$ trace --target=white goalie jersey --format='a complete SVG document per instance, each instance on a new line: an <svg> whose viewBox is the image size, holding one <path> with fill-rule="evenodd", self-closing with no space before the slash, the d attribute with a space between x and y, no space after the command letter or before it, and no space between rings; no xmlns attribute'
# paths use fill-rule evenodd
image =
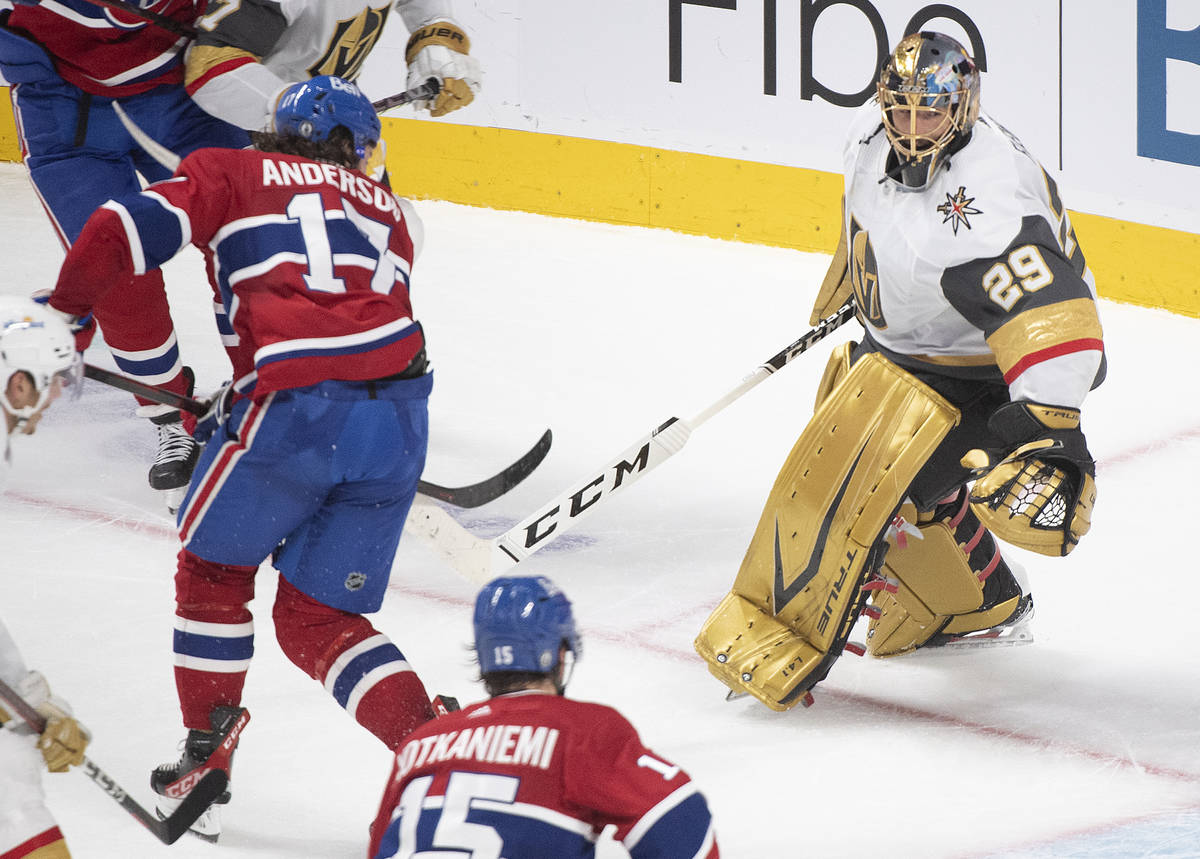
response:
<svg viewBox="0 0 1200 859"><path fill-rule="evenodd" d="M1005 380L1012 398L1077 408L1102 374L1103 348L1094 283L1053 180L1014 136L985 114L974 125L970 141L950 158L923 190L913 190L884 175L890 147L881 123L879 105L872 100L857 112L844 152L845 180L844 224L850 277L869 341L887 357L906 368L966 378Z"/></svg>
<svg viewBox="0 0 1200 859"><path fill-rule="evenodd" d="M333 75L354 81L366 58L380 38L393 6L409 33L433 21L453 21L449 0L238 0L208 3L208 13L196 20L198 35L186 58L186 83L189 94L206 112L251 131L266 129L279 93L291 83L321 75ZM404 73L399 69L397 90L403 89Z"/></svg>

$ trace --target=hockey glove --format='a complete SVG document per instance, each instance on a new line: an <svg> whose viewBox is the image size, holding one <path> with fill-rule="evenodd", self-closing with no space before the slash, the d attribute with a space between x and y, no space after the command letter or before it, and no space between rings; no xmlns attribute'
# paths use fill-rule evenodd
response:
<svg viewBox="0 0 1200 859"><path fill-rule="evenodd" d="M85 750L91 738L90 733L74 718L52 703L48 702L37 709L47 719L46 726L38 740L37 745L45 760L48 769L52 772L64 772L71 766L83 763Z"/></svg>
<svg viewBox="0 0 1200 859"><path fill-rule="evenodd" d="M1067 555L1090 528L1090 515L1096 498L1095 465L1080 427L1080 410L1019 401L1000 406L989 419L989 429L1012 447L1005 450L971 450L962 459L962 465L970 470L975 480L970 495L973 508L984 524L998 537L1017 546L1048 555Z"/></svg>
<svg viewBox="0 0 1200 859"><path fill-rule="evenodd" d="M96 333L96 325L94 317L90 312L81 316L67 313L50 305L49 300L53 291L47 289L37 291L31 296L34 301L45 306L51 311L63 319L67 324L75 338L75 347L77 352L82 353L88 348Z"/></svg>
<svg viewBox="0 0 1200 859"><path fill-rule="evenodd" d="M440 91L433 99L412 102L417 109L429 109L431 116L439 117L470 104L481 87L481 72L478 62L469 55L470 41L460 28L448 22L442 21L425 25L411 34L406 49L408 71L407 86L411 88L424 84L432 77L440 82Z"/></svg>
<svg viewBox="0 0 1200 859"><path fill-rule="evenodd" d="M71 715L65 702L51 695L49 687L44 675L37 671L29 671L17 685L19 694L47 721L37 743L49 770L53 772L64 772L70 766L82 763L85 749L91 738L90 733Z"/></svg>
<svg viewBox="0 0 1200 859"><path fill-rule="evenodd" d="M191 434L196 441L202 444L206 443L217 431L223 424L231 412L234 396L233 383L231 381L224 384L213 396L208 402L208 407L206 411L197 421Z"/></svg>

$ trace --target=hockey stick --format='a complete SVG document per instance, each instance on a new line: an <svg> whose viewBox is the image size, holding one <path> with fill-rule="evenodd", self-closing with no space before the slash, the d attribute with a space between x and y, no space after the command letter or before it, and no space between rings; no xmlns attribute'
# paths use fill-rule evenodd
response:
<svg viewBox="0 0 1200 859"><path fill-rule="evenodd" d="M411 102L416 101L431 99L441 91L441 82L435 78L429 78L425 83L414 87L398 94L373 102L372 105L378 114L394 107L405 105Z"/></svg>
<svg viewBox="0 0 1200 859"><path fill-rule="evenodd" d="M477 483L456 487L446 487L423 480L418 481L417 493L463 508L472 508L484 505L508 492L532 473L548 454L553 438L551 430L547 429L535 444L518 459L495 475ZM134 394L148 400L183 410L199 417L208 411L208 404L182 395L143 383L129 377L89 364L84 364L85 377Z"/></svg>
<svg viewBox="0 0 1200 859"><path fill-rule="evenodd" d="M212 770L199 781L173 813L161 820L140 805L120 786L94 762L85 756L82 765L85 774L126 811L160 840L169 845L178 840L221 794L228 786L228 774L223 770ZM46 719L5 682L0 679L0 698L14 709L17 715L39 733L45 730Z"/></svg>
<svg viewBox="0 0 1200 859"><path fill-rule="evenodd" d="M499 536L489 539L477 538L459 524L442 508L426 502L415 502L409 518L409 527L418 527L445 559L465 578L479 585L515 565L559 537L604 500L637 480L680 450L687 441L692 431L851 319L856 311L851 299L814 328L767 360L723 396L687 421L672 416L599 469L592 471L566 491Z"/></svg>
<svg viewBox="0 0 1200 859"><path fill-rule="evenodd" d="M177 408L197 416L203 416L208 410L207 404L192 398L144 383L132 378L86 363L83 370L85 377L133 394L160 404Z"/></svg>
<svg viewBox="0 0 1200 859"><path fill-rule="evenodd" d="M138 125L126 112L119 102L114 100L112 106L119 120L136 143L159 164L173 173L178 167L182 159L179 155L159 142ZM415 101L433 98L440 92L440 82L435 78L430 78L424 83L403 92L372 103L377 113Z"/></svg>

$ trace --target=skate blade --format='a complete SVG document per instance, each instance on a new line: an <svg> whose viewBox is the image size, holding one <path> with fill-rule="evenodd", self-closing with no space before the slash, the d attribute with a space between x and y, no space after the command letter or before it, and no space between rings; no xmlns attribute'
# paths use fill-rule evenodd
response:
<svg viewBox="0 0 1200 859"><path fill-rule="evenodd" d="M214 804L209 806L196 820L188 830L190 834L210 843L216 843L221 833L220 813L218 806ZM182 801L159 796L156 803L156 814L160 820L165 820L178 808Z"/></svg>
<svg viewBox="0 0 1200 859"><path fill-rule="evenodd" d="M958 638L952 639L939 647L931 649L930 653L939 650L968 650L1018 646L1030 644L1035 640L1031 630L1023 629L1016 629L997 634L968 635Z"/></svg>
<svg viewBox="0 0 1200 859"><path fill-rule="evenodd" d="M886 656L887 659L935 658L988 649L1022 646L1033 643L1034 637L1031 630L1012 630L1007 633L968 635L953 639L938 645L917 648L904 653Z"/></svg>
<svg viewBox="0 0 1200 859"><path fill-rule="evenodd" d="M179 508L184 500L189 486L185 485L174 489L164 490L158 490L164 499L169 515L175 517Z"/></svg>

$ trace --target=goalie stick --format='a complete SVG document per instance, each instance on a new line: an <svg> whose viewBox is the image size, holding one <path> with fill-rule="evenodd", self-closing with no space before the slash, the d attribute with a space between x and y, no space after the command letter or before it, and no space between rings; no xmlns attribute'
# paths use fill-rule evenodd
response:
<svg viewBox="0 0 1200 859"><path fill-rule="evenodd" d="M93 761L85 756L82 765L85 774L128 813L165 844L171 845L181 837L227 787L228 773L218 768L208 772L196 785L172 814L162 820L136 802L133 798ZM18 716L40 734L45 728L47 720L5 682L0 679L0 699L12 707Z"/></svg>
<svg viewBox="0 0 1200 859"><path fill-rule="evenodd" d="M443 486L419 479L417 492L460 508L475 508L494 500L512 489L532 473L545 458L552 444L552 431L548 428L533 446L517 460L493 476L473 484L456 487ZM84 364L85 377L134 394L143 398L186 411L199 417L207 412L208 404L192 398L146 384L126 376L89 364Z"/></svg>
<svg viewBox="0 0 1200 859"><path fill-rule="evenodd" d="M499 536L489 539L478 538L461 526L442 507L417 499L410 513L408 528L416 527L454 568L470 582L482 584L538 551L559 537L604 500L637 480L680 450L687 441L692 431L851 319L856 311L852 298L812 329L764 362L731 390L690 419L669 418L603 466L590 472L567 490Z"/></svg>

